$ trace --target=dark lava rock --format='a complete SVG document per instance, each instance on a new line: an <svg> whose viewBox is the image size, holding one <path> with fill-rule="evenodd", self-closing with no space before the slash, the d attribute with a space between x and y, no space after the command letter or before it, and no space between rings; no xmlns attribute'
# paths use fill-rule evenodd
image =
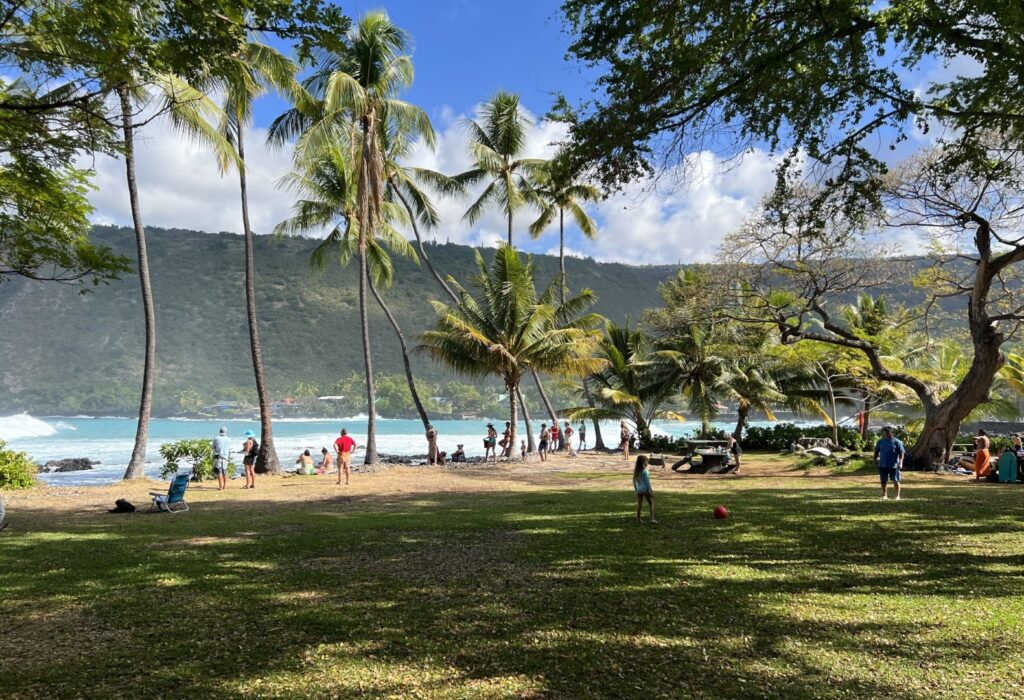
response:
<svg viewBox="0 0 1024 700"><path fill-rule="evenodd" d="M94 464L89 458L67 458L69 459L51 460L45 463L42 468L41 472L65 472L87 470L93 469Z"/></svg>

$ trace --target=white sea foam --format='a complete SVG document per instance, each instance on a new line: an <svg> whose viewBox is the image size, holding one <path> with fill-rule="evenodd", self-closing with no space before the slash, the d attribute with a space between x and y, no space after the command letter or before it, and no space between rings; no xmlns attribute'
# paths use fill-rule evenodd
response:
<svg viewBox="0 0 1024 700"><path fill-rule="evenodd" d="M57 433L58 428L40 419L25 413L10 416L0 417L0 438L7 441L18 439L50 436Z"/></svg>

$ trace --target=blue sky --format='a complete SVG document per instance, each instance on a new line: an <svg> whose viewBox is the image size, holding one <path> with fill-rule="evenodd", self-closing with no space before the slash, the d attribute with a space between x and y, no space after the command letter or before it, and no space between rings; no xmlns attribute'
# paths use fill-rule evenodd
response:
<svg viewBox="0 0 1024 700"><path fill-rule="evenodd" d="M416 80L404 98L422 107L436 120L447 110L466 114L500 88L520 93L523 103L542 115L550 105L552 91L562 91L572 98L581 98L589 93L589 75L581 65L563 60L571 38L563 31L559 0L520 0L514 3L489 0L392 0L384 3L359 1L339 3L354 20L369 10L384 9L395 24L409 32L413 38ZM257 121L266 126L276 115L282 106L278 101L265 100L260 104Z"/></svg>

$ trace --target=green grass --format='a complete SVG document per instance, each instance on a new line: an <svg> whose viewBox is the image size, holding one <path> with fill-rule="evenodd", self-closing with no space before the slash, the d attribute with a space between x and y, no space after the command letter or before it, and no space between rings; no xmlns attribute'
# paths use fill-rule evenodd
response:
<svg viewBox="0 0 1024 700"><path fill-rule="evenodd" d="M427 493L382 501L345 499L301 504L200 503L189 515L82 516L69 523L44 511L13 513L15 525L0 537L0 697L340 697L919 698L1014 697L1024 693L1024 532L1020 488L930 482L909 486L904 502L877 502L870 482L796 475L786 480L690 481L699 491L658 491L659 526L639 525L630 519L631 495L605 483L528 492L448 495ZM718 502L730 507L732 519L714 522L709 509Z"/></svg>

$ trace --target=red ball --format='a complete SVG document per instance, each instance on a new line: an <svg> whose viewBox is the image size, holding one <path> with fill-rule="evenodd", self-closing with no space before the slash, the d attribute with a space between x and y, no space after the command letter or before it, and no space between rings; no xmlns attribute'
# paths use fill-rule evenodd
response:
<svg viewBox="0 0 1024 700"><path fill-rule="evenodd" d="M713 515L715 519L724 519L728 518L729 514L728 510L724 506L718 505L713 510Z"/></svg>

